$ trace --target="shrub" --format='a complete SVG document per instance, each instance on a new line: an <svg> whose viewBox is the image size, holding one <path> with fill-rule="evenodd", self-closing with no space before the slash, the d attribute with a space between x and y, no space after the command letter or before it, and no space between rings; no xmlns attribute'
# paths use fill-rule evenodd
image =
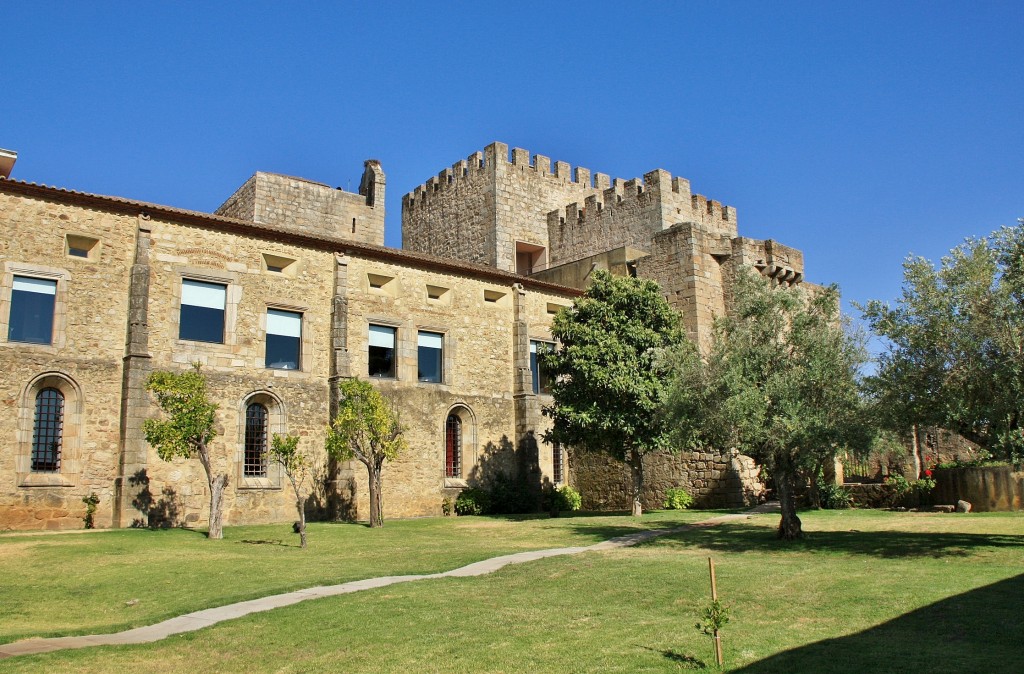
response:
<svg viewBox="0 0 1024 674"><path fill-rule="evenodd" d="M446 517L451 516L453 511L453 502L449 497L445 497L442 502L441 508L442 510L442 515Z"/></svg>
<svg viewBox="0 0 1024 674"><path fill-rule="evenodd" d="M497 472L490 482L488 506L484 514L521 514L535 511L537 506L535 498L531 498L531 494L535 495L526 479L511 477L503 472Z"/></svg>
<svg viewBox="0 0 1024 674"><path fill-rule="evenodd" d="M458 497L455 502L454 507L455 513L461 516L468 515L480 515L490 511L490 499L489 495L486 491L475 488L471 488L463 491Z"/></svg>
<svg viewBox="0 0 1024 674"><path fill-rule="evenodd" d="M848 490L839 485L832 483L827 483L822 481L818 483L818 489L821 509L846 509L850 507L852 503L852 495Z"/></svg>
<svg viewBox="0 0 1024 674"><path fill-rule="evenodd" d="M582 498L580 493L575 489L567 484L554 491L557 496L556 502L561 506L558 510L563 511L576 511L580 510L582 503Z"/></svg>
<svg viewBox="0 0 1024 674"><path fill-rule="evenodd" d="M674 487L666 490L663 506L665 509L680 510L689 508L694 503L694 497L687 492L683 487Z"/></svg>
<svg viewBox="0 0 1024 674"><path fill-rule="evenodd" d="M94 493L90 491L89 495L82 498L82 502L86 505L86 512L83 518L84 526L85 529L93 529L95 525L94 521L94 517L100 498Z"/></svg>
<svg viewBox="0 0 1024 674"><path fill-rule="evenodd" d="M936 484L935 480L928 477L916 480L908 480L901 475L895 474L886 478L885 483L892 491L889 500L889 506L903 505L907 507L916 507L927 501Z"/></svg>

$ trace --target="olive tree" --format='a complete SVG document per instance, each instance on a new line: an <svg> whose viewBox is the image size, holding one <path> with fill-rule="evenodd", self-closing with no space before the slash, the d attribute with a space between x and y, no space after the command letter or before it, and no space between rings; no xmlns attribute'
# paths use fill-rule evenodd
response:
<svg viewBox="0 0 1024 674"><path fill-rule="evenodd" d="M867 448L871 439L859 388L858 371L867 357L861 340L848 331L838 312L838 290L834 286L811 292L795 287L778 286L744 268L737 277L735 306L730 315L718 321L710 352L702 356L692 344L684 344L667 359L674 375L665 411L676 440L685 448L735 448L756 460L772 477L783 510L778 532L780 539L802 538L801 522L796 512L795 490L799 480L815 473L840 450Z"/></svg>
<svg viewBox="0 0 1024 674"><path fill-rule="evenodd" d="M274 433L271 445L268 451L268 457L273 461L279 464L292 485L298 517L298 532L300 536L300 548L307 548L306 522L305 514L306 480L310 478L312 467L309 457L303 452L298 449L299 437L295 435L283 436Z"/></svg>

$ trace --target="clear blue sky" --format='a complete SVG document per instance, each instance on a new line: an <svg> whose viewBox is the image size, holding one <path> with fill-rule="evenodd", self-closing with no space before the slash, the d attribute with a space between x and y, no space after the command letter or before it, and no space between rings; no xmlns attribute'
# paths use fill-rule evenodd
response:
<svg viewBox="0 0 1024 674"><path fill-rule="evenodd" d="M840 283L846 300L893 299L899 294L902 260L911 252L936 259L968 235L983 235L1024 215L1024 2L605 3L601 2L422 3L3 3L0 7L3 58L0 62L0 146L20 152L13 178L211 212L255 170L282 172L357 190L364 158L379 158L388 176L387 241L400 245L400 196L442 169L495 140L626 179L659 167L691 180L693 190L737 207L741 234L777 240L805 251L808 280Z"/></svg>

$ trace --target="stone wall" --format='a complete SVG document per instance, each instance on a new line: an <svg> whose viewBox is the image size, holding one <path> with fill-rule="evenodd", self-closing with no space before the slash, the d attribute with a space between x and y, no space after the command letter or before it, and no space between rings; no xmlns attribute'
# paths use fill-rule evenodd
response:
<svg viewBox="0 0 1024 674"><path fill-rule="evenodd" d="M125 318L127 314L129 276L137 219L13 195L0 195L0 410L0 529L81 527L85 509L81 499L93 492L101 498L96 515L97 522L109 523L112 511L114 479L118 470L118 441ZM57 285L53 344L30 344L7 341L13 275L56 279ZM31 469L32 426L36 393L44 387L55 387L64 394L66 423L60 469L58 473L33 473ZM68 255L66 236L95 241L86 258Z"/></svg>
<svg viewBox="0 0 1024 674"><path fill-rule="evenodd" d="M662 509L666 490L673 487L684 487L694 498L694 508L739 508L759 503L765 488L758 478L760 469L751 459L734 451L723 453L682 452L678 454L660 453L651 454L644 458L645 480L642 502L645 509ZM627 465L604 454L572 451L570 465L570 481L581 493L584 510L629 510L631 502L631 475Z"/></svg>
<svg viewBox="0 0 1024 674"><path fill-rule="evenodd" d="M328 236L384 246L384 222L385 176L378 162L369 159L365 165L359 193L355 194L314 181L271 173L257 172L217 209L216 214L316 236Z"/></svg>
<svg viewBox="0 0 1024 674"><path fill-rule="evenodd" d="M933 494L934 502L940 504L954 504L959 500L966 500L972 504L972 511L982 512L1001 511L1018 511L1024 509L1024 471L1021 466L1011 465L956 468L940 468L935 471L936 488Z"/></svg>

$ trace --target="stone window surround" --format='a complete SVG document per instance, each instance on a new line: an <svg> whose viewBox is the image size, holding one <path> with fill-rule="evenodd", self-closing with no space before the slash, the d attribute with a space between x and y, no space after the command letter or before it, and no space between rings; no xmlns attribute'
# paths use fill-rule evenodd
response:
<svg viewBox="0 0 1024 674"><path fill-rule="evenodd" d="M437 465L442 481L442 487L448 489L465 489L469 487L465 476L469 475L476 466L478 461L477 428L477 423L475 414L469 405L461 401L457 401L448 407L440 419L440 441L437 446L440 453L440 460ZM447 420L452 413L458 416L462 422L461 455L460 459L462 478L446 477L445 455L446 451L445 446L447 435Z"/></svg>
<svg viewBox="0 0 1024 674"><path fill-rule="evenodd" d="M177 276L174 298L169 325L173 325L175 329L174 343L176 352L180 349L187 349L190 353L198 350L224 355L232 355L237 341L237 329L238 307L241 300L242 292L238 273L204 268L180 267L176 270ZM184 279L226 285L225 302L225 320L224 339L223 343L206 342L182 339L178 336L181 313L182 283ZM197 359L190 358L189 363Z"/></svg>
<svg viewBox="0 0 1024 674"><path fill-rule="evenodd" d="M0 280L0 347L25 349L48 354L55 354L66 345L67 310L68 302L68 286L72 276L66 269L34 264L8 261L3 263L3 271ZM12 342L8 340L14 276L22 276L57 281L54 308L53 335L50 344L41 344L26 342Z"/></svg>
<svg viewBox="0 0 1024 674"><path fill-rule="evenodd" d="M278 395L269 389L257 389L243 397L238 408L238 417L237 446L235 460L236 485L238 490L280 490L282 486L282 471L279 464L267 459L267 477L244 476L246 417L246 410L251 403L262 403L268 410L267 445L269 450L274 434L287 435L287 413L286 406Z"/></svg>
<svg viewBox="0 0 1024 674"><path fill-rule="evenodd" d="M302 379L310 377L313 370L314 350L309 327L308 315L310 308L305 305L299 305L284 299L271 298L265 301L265 307L259 320L259 341L263 346L263 350L257 361L257 368L269 370L277 377L289 378L290 377ZM267 334L267 309L281 310L301 314L300 361L298 370L286 370L266 367L265 357L266 353L265 349Z"/></svg>
<svg viewBox="0 0 1024 674"><path fill-rule="evenodd" d="M71 375L63 371L53 370L39 374L28 383L22 392L18 418L17 451L15 462L17 487L75 487L82 469L81 452L81 442L84 399L79 385ZM64 395L64 411L59 472L33 472L31 468L32 448L36 397L41 390L49 387L57 389Z"/></svg>

